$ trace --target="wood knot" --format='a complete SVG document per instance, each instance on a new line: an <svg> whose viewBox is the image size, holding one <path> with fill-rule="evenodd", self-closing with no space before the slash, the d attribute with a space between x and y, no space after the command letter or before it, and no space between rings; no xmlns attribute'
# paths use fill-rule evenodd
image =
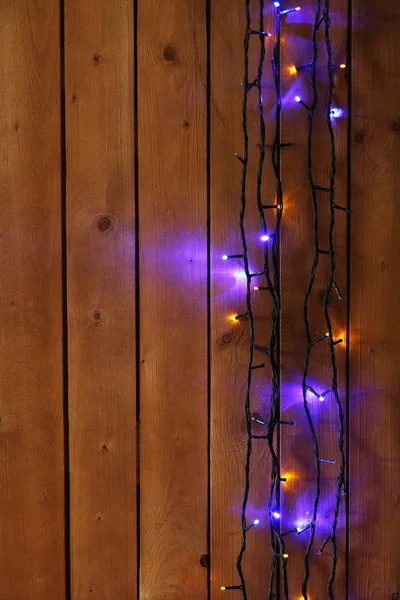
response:
<svg viewBox="0 0 400 600"><path fill-rule="evenodd" d="M171 44L168 44L164 49L163 54L164 58L169 61L171 61L175 59L176 57L176 51L175 47Z"/></svg>
<svg viewBox="0 0 400 600"><path fill-rule="evenodd" d="M94 53L92 56L92 64L95 66L99 66L103 61L103 59L101 55L97 53Z"/></svg>
<svg viewBox="0 0 400 600"><path fill-rule="evenodd" d="M93 314L93 318L97 325L98 325L102 318L102 315L100 311L96 310Z"/></svg>
<svg viewBox="0 0 400 600"><path fill-rule="evenodd" d="M96 520L98 521L102 521L103 519L103 515L101 513L97 513L99 514L96 514Z"/></svg>
<svg viewBox="0 0 400 600"><path fill-rule="evenodd" d="M98 221L98 226L99 230L104 231L105 231L110 228L111 222L109 218L107 217L101 217Z"/></svg>
<svg viewBox="0 0 400 600"><path fill-rule="evenodd" d="M222 340L223 344L229 344L232 340L232 336L229 334L225 334L222 336Z"/></svg>
<svg viewBox="0 0 400 600"><path fill-rule="evenodd" d="M356 143L360 143L363 142L364 138L364 137L363 133L359 132L355 134L354 139Z"/></svg>
<svg viewBox="0 0 400 600"><path fill-rule="evenodd" d="M103 452L108 452L108 443L106 442L102 442L100 445L100 450Z"/></svg>
<svg viewBox="0 0 400 600"><path fill-rule="evenodd" d="M208 568L209 564L209 555L207 554L202 554L200 558L200 565L203 567Z"/></svg>

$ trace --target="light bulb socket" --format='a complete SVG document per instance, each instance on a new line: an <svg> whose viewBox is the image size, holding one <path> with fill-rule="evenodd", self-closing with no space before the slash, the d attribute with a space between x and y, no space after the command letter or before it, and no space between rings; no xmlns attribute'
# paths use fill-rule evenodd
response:
<svg viewBox="0 0 400 600"><path fill-rule="evenodd" d="M244 166L245 162L245 161L243 157L238 153L236 153L235 156Z"/></svg>
<svg viewBox="0 0 400 600"><path fill-rule="evenodd" d="M268 348L257 346L259 345L253 345L253 349L257 351L267 355L269 356L270 354L270 350Z"/></svg>
<svg viewBox="0 0 400 600"><path fill-rule="evenodd" d="M255 422L262 425L266 426L269 424L265 421L262 421L264 420L257 418L259 417L252 416L251 419Z"/></svg>
<svg viewBox="0 0 400 600"><path fill-rule="evenodd" d="M287 14L293 12L301 10L301 7L297 6L295 7L281 11L280 10L280 15L282 16Z"/></svg>
<svg viewBox="0 0 400 600"><path fill-rule="evenodd" d="M241 585L237 585L235 586L221 586L221 591L234 590L241 590L243 589Z"/></svg>
<svg viewBox="0 0 400 600"><path fill-rule="evenodd" d="M272 33L264 31L256 30L249 29L249 34L253 35L257 35L267 37L272 37Z"/></svg>
<svg viewBox="0 0 400 600"><path fill-rule="evenodd" d="M245 256L242 254L236 254L226 255L227 254L223 255L223 260L234 259L238 258L242 258Z"/></svg>
<svg viewBox="0 0 400 600"><path fill-rule="evenodd" d="M296 66L296 70L299 71L304 70L302 69L308 68L312 66L312 63L311 62L298 66Z"/></svg>
<svg viewBox="0 0 400 600"><path fill-rule="evenodd" d="M247 311L244 313L239 314L234 317L236 321L237 320L241 320L240 319L245 317L248 316L248 311Z"/></svg>
<svg viewBox="0 0 400 600"><path fill-rule="evenodd" d="M295 101L299 104L300 104L309 111L311 110L311 107L307 104L301 99Z"/></svg>

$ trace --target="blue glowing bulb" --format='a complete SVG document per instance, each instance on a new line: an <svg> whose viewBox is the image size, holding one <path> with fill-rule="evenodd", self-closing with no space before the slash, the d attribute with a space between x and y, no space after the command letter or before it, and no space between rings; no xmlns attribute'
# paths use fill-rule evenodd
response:
<svg viewBox="0 0 400 600"><path fill-rule="evenodd" d="M319 398L319 399L321 402L324 401L324 396L320 395Z"/></svg>
<svg viewBox="0 0 400 600"><path fill-rule="evenodd" d="M302 527L301 526L297 526L296 529L297 533L300 533L302 531Z"/></svg>
<svg viewBox="0 0 400 600"><path fill-rule="evenodd" d="M274 5L276 8L280 7L280 2L275 1L274 4Z"/></svg>
<svg viewBox="0 0 400 600"><path fill-rule="evenodd" d="M280 513L275 511L273 512L272 513L273 517L276 519L280 519Z"/></svg>
<svg viewBox="0 0 400 600"><path fill-rule="evenodd" d="M268 241L270 239L268 235L266 234L261 236L261 241Z"/></svg>
<svg viewBox="0 0 400 600"><path fill-rule="evenodd" d="M222 257L222 260L228 260L228 255L224 254Z"/></svg>
<svg viewBox="0 0 400 600"><path fill-rule="evenodd" d="M253 521L253 525L258 525L260 521L258 520L260 519L256 519Z"/></svg>
<svg viewBox="0 0 400 600"><path fill-rule="evenodd" d="M341 117L343 114L343 110L339 108L332 108L330 112L330 116L333 120L334 119Z"/></svg>
<svg viewBox="0 0 400 600"><path fill-rule="evenodd" d="M295 100L297 103L301 102L301 97L297 95L296 97L295 95Z"/></svg>

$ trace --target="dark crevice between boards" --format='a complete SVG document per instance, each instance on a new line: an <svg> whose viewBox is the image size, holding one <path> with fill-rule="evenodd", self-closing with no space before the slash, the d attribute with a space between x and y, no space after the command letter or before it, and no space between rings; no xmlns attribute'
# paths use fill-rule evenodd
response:
<svg viewBox="0 0 400 600"><path fill-rule="evenodd" d="M211 159L210 155L211 151L211 109L211 0L206 0L206 68L207 72L206 83L206 151L207 155L206 160L206 175L207 183L206 187L207 203L207 458L208 462L207 467L207 553L208 557L207 564L207 599L211 600L211 562L212 558L211 553L211 225L210 221L211 207Z"/></svg>
<svg viewBox="0 0 400 600"><path fill-rule="evenodd" d="M65 600L71 600L71 552L70 529L70 476L69 453L69 415L68 374L68 309L67 286L67 237L66 214L66 179L67 175L66 156L66 125L65 102L65 19L64 0L60 0L59 10L60 68L60 139L61 179L60 183L61 189L61 241L62 313L62 338L63 404L64 452L64 517L65 585Z"/></svg>
<svg viewBox="0 0 400 600"><path fill-rule="evenodd" d="M279 376L279 404L278 408L280 421L283 418L282 413L282 389L281 382L282 378L281 365L281 322L282 324L281 303L282 284L281 275L281 255L280 248L281 240L279 235L277 242L277 269L278 267L277 279L279 283L279 319L277 335L277 368ZM276 120L277 166L280 181L282 182L281 154L282 150L282 141L281 137L282 131L282 111L280 107ZM276 50L277 54L278 78L278 83L280 94L282 89L281 70L281 19L277 18L276 30L277 35ZM281 590L283 583L283 577L280 569L278 569L276 580L276 600L281 600ZM281 474L281 438L280 427L277 427L277 452L279 468ZM278 481L279 491L279 506L281 506L281 490L280 481ZM279 197L279 193L277 189L277 205L283 202L283 198Z"/></svg>
<svg viewBox="0 0 400 600"><path fill-rule="evenodd" d="M140 443L140 368L141 364L140 347L140 299L139 286L140 282L139 237L139 182L138 178L139 170L138 145L138 0L133 0L133 71L133 104L134 152L134 216L135 230L134 234L135 244L135 330L136 362L135 366L136 372L136 575L137 599L139 600L140 596L140 554L141 550L140 537Z"/></svg>
<svg viewBox="0 0 400 600"><path fill-rule="evenodd" d="M347 337L346 352L346 460L345 483L346 488L345 523L346 536L345 545L345 558L346 562L345 567L346 600L349 600L350 595L349 584L350 563L349 558L349 530L350 508L350 496L351 490L349 486L350 467L349 463L350 451L350 348L351 340L350 333L351 311L351 211L352 207L351 196L351 177L352 169L351 154L352 132L352 18L353 14L352 5L352 0L348 0L347 33L347 53L348 75L348 111L347 134L347 206L348 210L346 227L347 249L347 314L346 333Z"/></svg>

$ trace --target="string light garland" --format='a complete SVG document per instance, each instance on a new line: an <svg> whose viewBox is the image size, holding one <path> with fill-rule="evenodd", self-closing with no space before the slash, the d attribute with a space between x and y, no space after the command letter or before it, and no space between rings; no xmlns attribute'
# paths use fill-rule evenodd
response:
<svg viewBox="0 0 400 600"><path fill-rule="evenodd" d="M308 393L323 403L329 394L336 403L338 414L338 436L339 468L331 531L318 550L320 555L330 541L332 548L332 563L327 589L330 600L334 600L333 586L337 567L337 526L341 496L344 486L345 459L344 450L344 414L338 390L335 348L344 338L334 339L329 311L329 298L333 289L341 301L342 296L335 280L335 253L333 239L336 210L351 212L335 203L335 183L336 167L335 146L332 120L342 115L341 109L332 106L332 71L347 68L345 63L333 65L330 37L329 0L325 0L321 11L321 0L317 0L311 39L312 47L312 62L288 70L293 74L308 69L312 99L309 105L298 95L293 99L308 111L307 154L307 177L310 187L313 212L313 247L314 255L303 305L303 313L306 336L306 350L302 380L303 403L315 458L315 492L311 518L281 534L280 485L293 477L289 473L282 476L274 441L275 433L280 426L295 426L296 422L281 420L278 334L281 316L279 252L281 220L284 207L280 165L280 149L293 146L291 142L281 142L280 135L282 96L280 71L281 19L288 14L300 11L300 6L282 9L280 1L272 3L276 10L275 40L271 62L276 94L275 129L271 155L276 187L276 203L268 205L262 202L263 169L265 158L265 130L262 88L266 40L273 35L264 30L264 0L258 0L258 29L251 28L250 0L245 0L244 75L241 84L243 91L242 109L243 155L235 154L242 166L241 187L241 204L239 225L242 248L240 253L222 255L222 260L237 259L242 260L246 283L246 311L233 317L237 321L247 317L249 328L249 351L244 405L246 428L245 480L241 513L241 543L236 564L239 583L221 586L221 591L240 590L244 600L248 598L246 580L243 569L243 559L247 544L247 533L261 522L257 518L248 524L246 516L250 487L251 458L254 440L266 440L271 458L270 490L268 500L269 532L272 555L268 588L268 600L273 600L278 567L280 562L283 598L289 600L288 575L287 566L289 555L286 551L284 538L291 534L300 535L309 530L309 537L304 557L304 575L302 590L304 600L308 600L307 586L310 575L309 557L313 547L321 492L321 464L336 465L336 460L320 457L318 440L309 404ZM259 154L256 181L256 203L260 221L262 247L264 256L263 269L255 273L250 272L248 257L248 243L245 226L249 154L249 143L247 119L249 92L256 89L259 120ZM316 35L323 26L326 53L327 89L325 120L329 138L330 160L329 182L326 187L314 184L311 158L314 118L319 99L316 84L317 44ZM309 315L309 300L312 293L320 260L324 256L328 257L329 275L324 294L323 311L327 332L316 339L312 339ZM307 381L312 348L326 340L331 367L330 388L318 393ZM271 370L271 398L269 414L265 419L251 414L251 388L253 371L267 367ZM256 335L252 304L253 292L267 291L271 299L270 333L268 347L256 345ZM329 209L327 249L319 247L318 202L317 192L325 192ZM249 81L249 40L254 34L259 40L259 52L257 74L254 80ZM265 214L266 210L275 210L276 222L274 231L268 231ZM266 427L265 435L255 435L252 431L252 422ZM267 363L254 362L254 352L263 353L269 358ZM252 286L252 279L256 276L264 277L265 285Z"/></svg>
<svg viewBox="0 0 400 600"><path fill-rule="evenodd" d="M312 31L312 44L313 54L310 64L310 84L312 95L312 102L309 107L298 97L294 98L308 109L307 160L307 177L310 187L313 210L313 240L314 256L308 285L304 301L303 313L307 339L307 344L302 383L304 407L311 435L316 463L315 470L316 478L314 502L309 539L304 557L305 573L302 588L303 597L307 600L307 586L310 575L309 557L313 546L321 491L321 463L336 464L335 460L320 458L318 440L306 393L310 391L322 401L327 393L333 394L338 410L338 444L340 463L331 534L324 542L319 551L321 554L328 541L332 541L332 566L328 584L328 595L331 600L334 598L333 585L336 573L337 559L336 531L341 494L344 484L345 459L344 454L344 417L338 390L335 351L336 344L342 343L344 339L334 340L332 334L332 326L328 308L330 294L333 288L341 300L341 295L334 278L335 272L335 255L333 239L335 204L335 187L336 164L334 135L331 121L332 115L332 55L329 31L330 27L329 0L324 1L323 13L321 17L321 0L317 0L314 23ZM328 131L330 147L330 163L329 184L326 188L314 184L312 166L312 148L314 116L319 101L316 83L317 43L316 39L318 30L324 25L324 36L326 52L327 82L327 92L325 120ZM309 301L313 288L321 254L327 254L329 262L329 276L324 295L323 308L327 333L316 340L312 339L309 318ZM311 351L316 343L320 342L327 338L331 368L332 379L330 389L322 394L317 395L307 381ZM328 251L322 251L319 246L318 221L318 203L317 192L327 191L329 206Z"/></svg>

